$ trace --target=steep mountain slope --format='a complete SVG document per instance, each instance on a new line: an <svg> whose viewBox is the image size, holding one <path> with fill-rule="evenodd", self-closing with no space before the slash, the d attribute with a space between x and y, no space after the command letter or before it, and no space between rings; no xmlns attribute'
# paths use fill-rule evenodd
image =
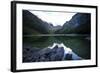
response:
<svg viewBox="0 0 100 73"><path fill-rule="evenodd" d="M51 24L48 23L38 18L38 17L27 10L23 10L23 34L25 35L29 34L28 35L32 34L30 35L37 34L45 34L50 32L50 30L48 30L52 27Z"/></svg>
<svg viewBox="0 0 100 73"><path fill-rule="evenodd" d="M70 21L65 22L62 28L62 29L56 31L55 33L59 33L63 34L67 33L65 34L69 33L73 33L76 34L74 33L79 34L89 34L91 30L90 28L91 26L91 15L88 13L76 13L78 14L74 15Z"/></svg>

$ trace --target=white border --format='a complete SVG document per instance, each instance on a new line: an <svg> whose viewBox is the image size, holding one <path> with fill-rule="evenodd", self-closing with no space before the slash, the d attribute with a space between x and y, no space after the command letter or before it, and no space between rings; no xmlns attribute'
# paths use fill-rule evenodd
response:
<svg viewBox="0 0 100 73"><path fill-rule="evenodd" d="M60 67L65 67L80 66L95 65L96 65L96 47L95 42L96 44L95 38L96 38L95 34L96 36L96 30L95 32L96 28L96 19L95 21L96 17L96 13L95 15L96 11L95 8L91 8L77 7L71 7L63 6L65 7L61 6L55 6L39 5L33 5L29 4L31 5L25 4L17 4L16 8L17 10L17 15L16 15L17 17L16 24L17 22L16 27L17 27L16 34L17 35L16 42L17 42L16 46L16 50L17 54L16 52L17 58L16 56L17 62L16 67L17 65L17 70L30 69L34 69L45 68ZM91 43L91 60L84 60L70 61L66 61L50 62L46 62L30 63L22 63L22 9L29 10L27 9L32 10L38 10L36 9L41 10L48 10L59 11L63 11L78 12L87 13L91 13L91 40L92 38Z"/></svg>

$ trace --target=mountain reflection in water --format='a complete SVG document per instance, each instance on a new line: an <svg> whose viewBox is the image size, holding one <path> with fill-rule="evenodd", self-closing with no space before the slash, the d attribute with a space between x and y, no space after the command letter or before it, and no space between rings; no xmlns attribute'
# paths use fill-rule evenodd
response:
<svg viewBox="0 0 100 73"><path fill-rule="evenodd" d="M42 36L44 37L38 36L33 36L35 37L31 36L33 37L24 37L23 40L23 60L24 64L26 62L38 62L53 61L57 61L72 60L78 60L89 59L91 58L90 55L91 57L90 52L90 40L86 38L90 38L87 36L81 37L77 37L73 36L75 37L59 36L55 37L51 36L53 37L49 36Z"/></svg>

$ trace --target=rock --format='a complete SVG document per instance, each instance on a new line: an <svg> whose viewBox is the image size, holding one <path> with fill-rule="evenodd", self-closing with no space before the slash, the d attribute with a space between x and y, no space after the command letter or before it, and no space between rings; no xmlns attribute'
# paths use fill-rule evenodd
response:
<svg viewBox="0 0 100 73"><path fill-rule="evenodd" d="M82 58L80 57L74 53L72 52L66 53L64 49L64 46L60 47L62 46L59 47L58 45L55 45L52 49L48 48L46 48L36 51L35 48L30 48L28 47L23 49L23 62L39 62L52 61L56 61L69 60L79 60ZM34 50L35 50L35 51L34 52Z"/></svg>
<svg viewBox="0 0 100 73"><path fill-rule="evenodd" d="M53 50L52 48L53 52L51 58L57 61L58 60L59 61L63 59L64 53L64 48L62 47L57 48L57 46L55 46Z"/></svg>
<svg viewBox="0 0 100 73"><path fill-rule="evenodd" d="M49 61L61 61L64 55L64 51L63 47L60 47L56 46L52 49L49 49L49 48L41 50L37 52L34 52L28 48L24 48L24 49L23 52L24 50L23 55L23 62L36 62Z"/></svg>
<svg viewBox="0 0 100 73"><path fill-rule="evenodd" d="M65 56L65 60L72 60L72 54L66 54Z"/></svg>

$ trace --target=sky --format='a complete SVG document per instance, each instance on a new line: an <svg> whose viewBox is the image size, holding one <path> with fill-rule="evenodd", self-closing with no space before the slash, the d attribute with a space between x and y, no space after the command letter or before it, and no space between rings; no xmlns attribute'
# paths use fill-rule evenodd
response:
<svg viewBox="0 0 100 73"><path fill-rule="evenodd" d="M52 23L54 27L55 26L59 26L57 25L63 26L63 24L67 21L69 21L72 17L72 16L76 14L77 13L73 13L63 12L51 12L47 11L49 12L45 11L29 11L32 13L37 16L44 21L49 22L47 23Z"/></svg>

